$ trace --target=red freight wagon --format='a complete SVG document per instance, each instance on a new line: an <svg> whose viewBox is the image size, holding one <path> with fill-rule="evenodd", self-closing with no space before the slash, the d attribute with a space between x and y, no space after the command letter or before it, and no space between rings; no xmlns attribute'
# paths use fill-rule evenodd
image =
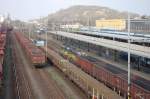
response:
<svg viewBox="0 0 150 99"><path fill-rule="evenodd" d="M0 49L3 50L5 49L5 43L3 42L1 43L0 44Z"/></svg>
<svg viewBox="0 0 150 99"><path fill-rule="evenodd" d="M6 39L6 34L2 33L1 36L3 39Z"/></svg>
<svg viewBox="0 0 150 99"><path fill-rule="evenodd" d="M0 64L3 64L4 52L4 51L0 49Z"/></svg>
<svg viewBox="0 0 150 99"><path fill-rule="evenodd" d="M76 55L77 59L72 62L76 64L83 70L99 80L104 83L109 87L116 91L121 95L125 97L127 97L127 90L128 86L127 79L127 72L114 66L110 64L105 63L90 56L80 56L75 53L72 52L74 51L69 51L73 53L72 54ZM131 95L132 99L139 99L143 98L144 99L150 99L150 84L149 86L150 81L147 81L143 79L138 76L132 75L131 82L132 80L131 89ZM142 83L143 82L145 83ZM138 93L140 94L137 94Z"/></svg>
<svg viewBox="0 0 150 99"><path fill-rule="evenodd" d="M118 74L117 76L116 74L115 80L114 80L116 85L113 86L115 86L117 91L124 96L127 96L127 92L128 84L126 80L126 78L125 80L122 76L121 78L122 75Z"/></svg>
<svg viewBox="0 0 150 99"><path fill-rule="evenodd" d="M37 64L44 64L46 59L45 60L45 56L39 49L36 49L32 50L30 54L32 62L32 63L36 65Z"/></svg>
<svg viewBox="0 0 150 99"><path fill-rule="evenodd" d="M94 72L93 70L94 74L96 71L96 74L92 75L95 77L99 80L106 84L108 86L114 89L115 89L114 85L116 84L115 81L115 76L117 75L115 75L101 67L97 66L94 66ZM110 84L110 82L111 82L111 83Z"/></svg>
<svg viewBox="0 0 150 99"><path fill-rule="evenodd" d="M6 38L6 34L4 33L0 33L0 37L5 38Z"/></svg>
<svg viewBox="0 0 150 99"><path fill-rule="evenodd" d="M135 81L132 81L133 79L131 79L131 91L131 95L133 99L150 99L146 97L150 96L149 91L148 90L143 88L136 84L135 82L136 81L134 78ZM123 92L126 93L127 91L128 86L127 77L124 75L119 75L117 81L118 79L118 83L115 83L118 85L118 89L123 93ZM143 85L143 87L145 86L146 88L147 85ZM140 81L139 82L137 78L137 80L138 84Z"/></svg>
<svg viewBox="0 0 150 99"><path fill-rule="evenodd" d="M2 81L2 77L3 71L2 64L0 62L0 83Z"/></svg>
<svg viewBox="0 0 150 99"><path fill-rule="evenodd" d="M125 70L118 69L118 68L108 64L103 65L105 64L100 63L99 66L98 70L99 68L100 70L102 66L104 68L103 72L104 70L105 74L107 70L107 74L104 75L104 78L105 76L105 81L106 81L108 85L110 85L114 86L115 90L120 94L124 96L127 96L127 90L128 86L127 79L127 72L123 71ZM148 94L146 93L150 93L149 90L150 90L149 81L142 79L144 78L138 77L140 76L135 77L135 75L132 75L131 80L132 83L131 86L132 87L131 90L132 93L131 94L132 98L135 99L137 99L137 95L136 98L134 98L135 96L135 92L139 91L143 92L144 97ZM109 77L106 77L105 75L106 75L109 74ZM110 80L110 78L113 82L113 84ZM113 77L110 75L114 75L114 77ZM149 92L144 91L146 90Z"/></svg>
<svg viewBox="0 0 150 99"><path fill-rule="evenodd" d="M27 55L27 56L36 67L44 66L46 63L46 58L44 53L31 42L31 40L30 40L24 36L20 33L15 33L16 37L22 48Z"/></svg>
<svg viewBox="0 0 150 99"><path fill-rule="evenodd" d="M92 75L93 71L92 73L93 68L93 64L92 64L86 60L80 59L82 58L77 57L76 62L76 64L80 64L81 68L82 69L86 72Z"/></svg>

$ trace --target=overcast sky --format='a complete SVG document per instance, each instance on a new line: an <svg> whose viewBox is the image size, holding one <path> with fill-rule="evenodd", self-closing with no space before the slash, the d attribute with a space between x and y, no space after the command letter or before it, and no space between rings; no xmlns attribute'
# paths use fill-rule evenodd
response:
<svg viewBox="0 0 150 99"><path fill-rule="evenodd" d="M103 6L119 10L120 11L128 11L137 13L142 14L150 15L150 10L149 3L150 5L150 0L1 0L0 5L0 14L3 14L10 13L10 15L14 18L20 19L23 20L27 20L37 18L44 16L46 16L51 13L52 13L61 9L67 8L73 5L94 5Z"/></svg>

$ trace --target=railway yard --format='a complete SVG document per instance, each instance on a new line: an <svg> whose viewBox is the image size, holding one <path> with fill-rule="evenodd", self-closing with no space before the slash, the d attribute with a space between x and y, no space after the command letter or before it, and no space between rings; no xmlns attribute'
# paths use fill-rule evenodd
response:
<svg viewBox="0 0 150 99"><path fill-rule="evenodd" d="M11 39L11 42L12 62L11 66L14 78L14 83L13 88L15 85L15 89L11 91L11 89L6 90L8 91L6 96L3 96L7 99L16 99L16 98L21 99L87 99L87 96L76 86L70 81L66 79L66 77L62 75L62 73L55 68L52 63L48 63L45 68L42 68L36 69L28 58L26 57L29 57L25 55L26 53L22 51L22 48L18 42L14 34L12 33L9 34L9 39ZM16 95L14 98L7 94L11 94L14 91ZM10 80L9 85L10 83L12 84ZM57 79L59 80L61 81L57 81ZM10 84L9 86L11 86ZM10 45L10 42L9 43ZM66 89L68 90L65 90ZM63 91L64 90L66 91Z"/></svg>
<svg viewBox="0 0 150 99"><path fill-rule="evenodd" d="M1 43L1 63L3 67L1 65L1 71L3 70L0 75L1 79L1 98L8 99L125 99L128 97L127 93L127 73L126 69L121 68L110 62L109 63L103 60L99 56L94 55L94 51L85 50L81 47L77 47L76 42L70 39L68 39L62 36L56 35L50 33L47 35L41 33L40 38L45 39L45 36L47 36L47 46L39 47L35 46L35 45L27 36L22 33L15 30L12 31L8 31L4 33L1 33ZM131 76L131 99L149 99L150 97L149 72L144 73L143 71L138 71L133 69ZM32 39L35 39L34 35Z"/></svg>
<svg viewBox="0 0 150 99"><path fill-rule="evenodd" d="M149 87L148 89L149 85L149 74L144 75L143 73L135 71L134 69L133 72L134 75L132 76L133 80L134 83L142 87L146 86L146 88L143 88L147 90L148 94L145 94L145 98L147 97L148 99L149 95L149 91L148 93ZM84 62L88 63L88 61L95 62L93 63L97 64L97 66L101 64L101 66L105 66L102 68L106 69L115 74L119 74L121 73L125 75L126 75L127 72L122 70L122 68L121 70L119 66L119 68L113 67L114 66L110 64L112 63L107 64L109 63L102 62L102 61L95 58L90 57L92 56L86 57L88 56L84 57L84 55L80 60L83 58L88 59L86 60L89 60ZM56 46L56 44L59 45L55 48L51 48L56 50L54 51L60 53L61 51L57 49L59 49L63 48L67 45L63 45L63 43L65 39L62 38L64 37L53 36L53 38L48 38L49 42L54 43L55 41L55 44L52 44ZM64 58L67 58L71 63L75 58L76 52L79 51L83 51L81 50L76 50L72 47L70 46L67 48L69 49L67 52L67 50L63 52ZM78 63L77 65L84 71L89 74L95 77L95 78L100 80L103 78L98 78L100 77L96 75L99 75L97 74L96 73L99 73L95 71L97 70L95 70L93 73L92 66L87 64L86 65L85 64L86 68L81 66L83 65L82 64L84 65L85 63ZM123 91L121 92L122 89L119 89L118 92L123 95L124 93ZM127 86L126 83L127 85L127 81L123 86L121 85L120 87ZM125 79L127 78L124 76L120 76L123 77ZM111 79L110 82L114 80L110 78L108 79ZM94 72L95 73L96 77L94 76ZM105 84L110 87L112 86ZM103 81L101 82L106 83L108 82L104 82ZM136 91L135 93L132 93L136 95ZM44 38L45 38L45 36L41 37ZM102 65L102 64L106 64L107 65ZM124 80L122 83L125 82ZM136 98L135 99L138 97L136 96L135 96ZM145 79L142 78L144 77ZM143 85L146 84L148 85ZM137 85L132 85L135 86ZM125 91L124 88L123 90ZM85 50L84 52L86 52ZM97 69L99 68L95 68ZM62 42L59 42L60 41ZM97 62L98 61L100 62ZM90 67L87 67L88 66ZM142 76L143 75L145 76ZM146 79L148 80L145 80ZM136 80L138 81L135 81Z"/></svg>
<svg viewBox="0 0 150 99"><path fill-rule="evenodd" d="M127 35L121 34L115 34L111 33L111 35L106 33L105 35L96 35L88 31L69 32L65 31L48 31L40 33L32 33L32 35L28 35L28 33L24 33L18 28L13 29L8 25L4 27L0 33L0 99L150 99L150 63L149 41L147 42L149 35L146 35L146 40L141 37L136 36L135 41L138 37L144 41L142 43L136 42L131 44L131 62L130 85L128 82L128 58L127 53L128 41ZM112 39L112 35L124 35L123 39L118 37L119 38ZM119 33L126 33L124 32L116 32ZM130 86L130 90L128 89Z"/></svg>
<svg viewBox="0 0 150 99"><path fill-rule="evenodd" d="M127 0L125 1L117 0L46 0L3 0L0 4L1 9L0 10L0 99L150 99L150 10L148 4L149 0Z"/></svg>

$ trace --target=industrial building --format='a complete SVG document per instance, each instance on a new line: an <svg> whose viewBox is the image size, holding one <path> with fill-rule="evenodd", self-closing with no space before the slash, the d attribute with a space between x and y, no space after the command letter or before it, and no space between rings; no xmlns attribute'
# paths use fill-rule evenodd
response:
<svg viewBox="0 0 150 99"><path fill-rule="evenodd" d="M138 32L142 33L140 32L146 33L150 33L150 19L139 19L135 20L131 20L130 23L131 32L137 32L140 33ZM126 26L127 28L127 25Z"/></svg>
<svg viewBox="0 0 150 99"><path fill-rule="evenodd" d="M111 19L107 20L101 19L103 20L96 20L96 27L100 29L107 29L116 30L127 31L128 27L128 20L124 19ZM150 19L130 19L130 28L131 32L142 33L140 32L145 33L150 33Z"/></svg>
<svg viewBox="0 0 150 99"><path fill-rule="evenodd" d="M106 20L102 19L104 20L96 20L96 27L102 29L107 29L120 30L125 30L126 28L126 20L124 19L112 19Z"/></svg>

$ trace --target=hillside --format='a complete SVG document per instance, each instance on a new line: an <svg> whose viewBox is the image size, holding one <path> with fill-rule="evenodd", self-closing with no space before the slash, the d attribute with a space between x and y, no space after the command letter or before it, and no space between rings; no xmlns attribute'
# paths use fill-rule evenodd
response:
<svg viewBox="0 0 150 99"><path fill-rule="evenodd" d="M123 18L127 18L128 14L127 12L120 12L116 10L105 7L95 6L72 6L72 7L58 11L58 12L51 14L50 14L41 21L48 20L49 20L49 23L51 23L55 22L64 24L67 23L73 23L78 22L85 25L91 24L89 25L95 25L95 20L100 19L111 19L120 18L118 19ZM132 18L139 17L139 15L134 13L130 13L131 17Z"/></svg>

